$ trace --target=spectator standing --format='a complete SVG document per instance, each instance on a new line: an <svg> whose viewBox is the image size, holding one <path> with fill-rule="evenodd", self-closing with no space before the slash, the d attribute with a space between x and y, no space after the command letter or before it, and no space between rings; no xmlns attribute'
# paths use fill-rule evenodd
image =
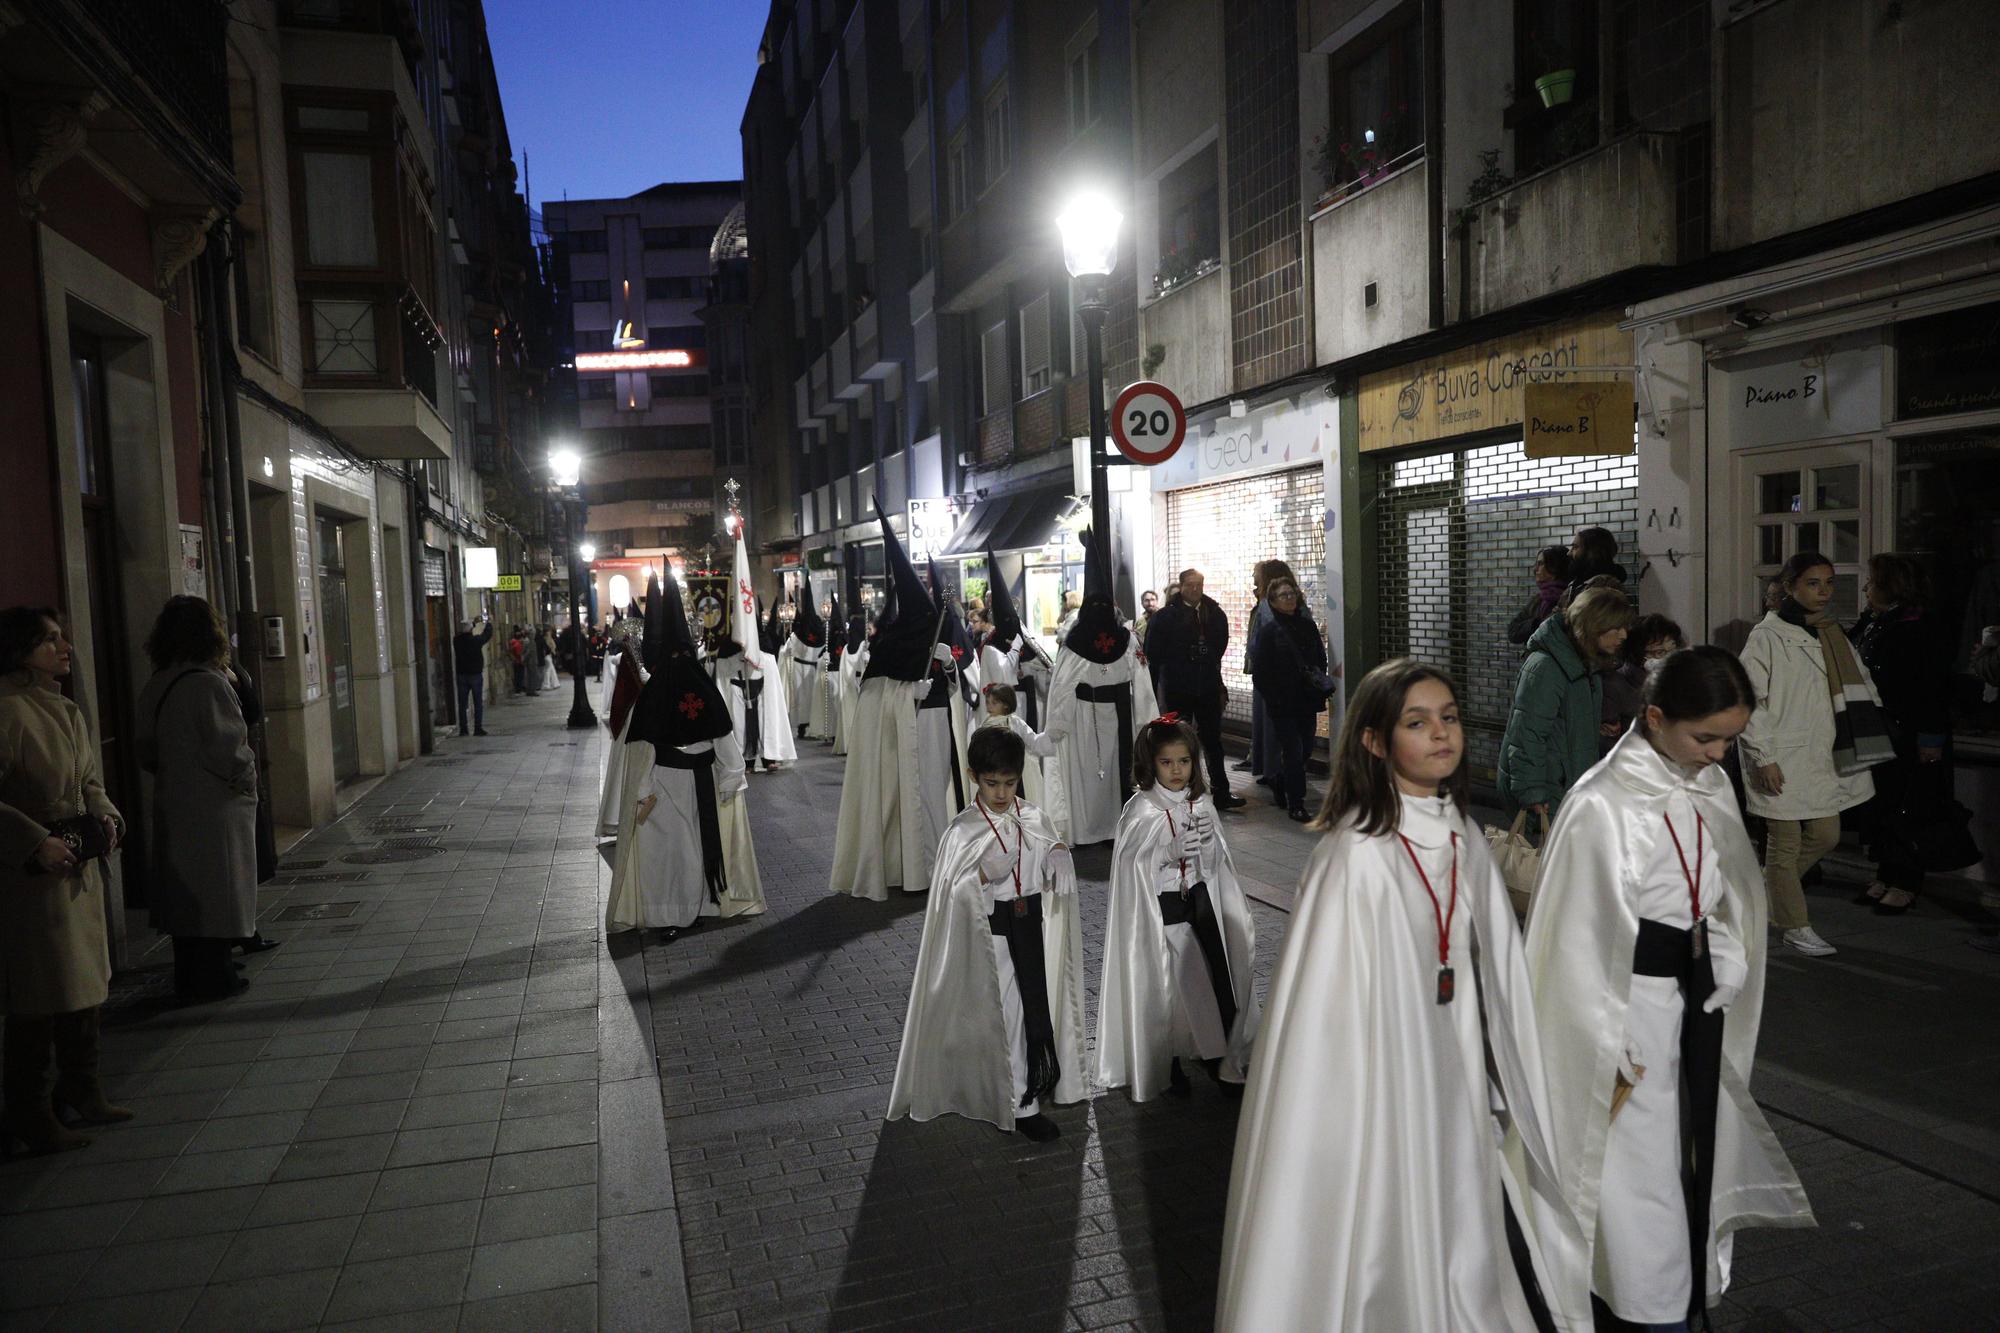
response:
<svg viewBox="0 0 2000 1333"><path fill-rule="evenodd" d="M1271 786L1278 767L1276 752L1270 742L1268 717L1260 692L1254 684L1256 674L1255 647L1260 633L1272 616L1264 593L1273 580L1283 576L1297 586L1297 578L1287 562L1275 558L1257 562L1253 570L1253 594L1255 598L1245 638L1244 674L1253 678L1251 751L1237 766L1238 770L1251 772L1254 781Z"/></svg>
<svg viewBox="0 0 2000 1333"><path fill-rule="evenodd" d="M1741 658L1759 699L1749 726L1739 738L1749 812L1766 819L1765 881L1771 909L1771 925L1781 930L1785 945L1801 955L1818 958L1837 951L1812 929L1800 878L1839 842L1841 812L1867 803L1875 789L1867 766L1882 759L1875 747L1887 749L1886 737L1862 727L1845 697L1849 689L1870 697L1874 690L1840 626L1825 612L1835 590L1832 562L1817 552L1800 552L1785 563L1779 577L1786 596L1750 632ZM1865 736L1871 746L1866 763L1853 745ZM1836 717L1836 690L1842 697L1843 720ZM1870 716L1869 725L1879 726L1879 716Z"/></svg>
<svg viewBox="0 0 2000 1333"><path fill-rule="evenodd" d="M1063 610L1057 625L1056 636L1058 643L1065 642L1074 626L1082 604L1082 592L1075 590L1064 593L1062 606Z"/></svg>
<svg viewBox="0 0 2000 1333"><path fill-rule="evenodd" d="M1618 546L1615 536L1607 529L1600 527L1590 527L1579 530L1569 548L1570 564L1568 586L1572 598L1590 585L1593 578L1610 577L1620 586L1628 582L1627 570L1617 562Z"/></svg>
<svg viewBox="0 0 2000 1333"><path fill-rule="evenodd" d="M98 1080L98 1022L111 974L106 923L107 864L53 833L57 821L96 820L106 849L116 849L126 825L102 788L98 768L99 748L78 706L60 692L60 682L72 669L72 649L53 610L15 606L0 612L0 1014L4 1014L5 1132L37 1154L85 1147L91 1140L65 1127L55 1116L52 1097L92 1124L131 1119L132 1111L107 1103ZM51 1048L58 1078L48 1079Z"/></svg>
<svg viewBox="0 0 2000 1333"><path fill-rule="evenodd" d="M1866 820L1877 870L1864 895L1881 915L1896 915L1908 910L1922 887L1925 870L1912 830L1926 813L1942 807L1952 796L1949 701L1953 655L1949 627L1928 615L1928 585L1921 566L1904 555L1880 554L1871 559L1864 589L1867 607L1852 630L1852 643L1879 691L1895 758L1872 771L1875 795Z"/></svg>
<svg viewBox="0 0 2000 1333"><path fill-rule="evenodd" d="M1327 657L1318 627L1306 607L1296 580L1279 575L1264 590L1263 603L1271 609L1252 646L1255 691L1266 711L1266 739L1275 756L1271 783L1274 799L1293 821L1303 823L1313 818L1307 804L1305 759L1316 735L1318 716L1335 684L1327 672Z"/></svg>
<svg viewBox="0 0 2000 1333"><path fill-rule="evenodd" d="M1510 643L1524 646L1538 627L1555 609L1568 584L1571 566L1570 550L1561 546L1548 546L1538 554L1533 573L1537 591L1509 623L1507 636Z"/></svg>
<svg viewBox="0 0 2000 1333"><path fill-rule="evenodd" d="M483 616L479 621L463 620L453 642L459 735L487 735L483 721L485 646L493 637L493 625ZM517 664L516 675L518 689L519 669Z"/></svg>
<svg viewBox="0 0 2000 1333"><path fill-rule="evenodd" d="M1646 680L1656 665L1668 655L1686 645L1679 625L1663 615L1651 614L1636 619L1620 649L1618 663L1603 678L1603 704L1600 731L1600 753L1609 752L1644 709L1643 693Z"/></svg>
<svg viewBox="0 0 2000 1333"><path fill-rule="evenodd" d="M176 595L162 609L145 644L155 672L140 693L137 709L137 753L141 767L153 775L150 906L153 927L173 938L176 991L185 999L215 999L245 989L229 958L233 943L256 934L256 843L257 765L229 669L229 645L220 615L202 598Z"/></svg>
<svg viewBox="0 0 2000 1333"><path fill-rule="evenodd" d="M507 646L513 669L514 689L517 695L527 693L526 666L526 653L525 628L517 624L513 628Z"/></svg>
<svg viewBox="0 0 2000 1333"><path fill-rule="evenodd" d="M1161 603L1160 594L1148 588L1140 594L1140 614L1134 624L1133 629L1143 643L1152 618L1156 614Z"/></svg>
<svg viewBox="0 0 2000 1333"><path fill-rule="evenodd" d="M1603 705L1602 673L1614 665L1634 617L1630 603L1619 588L1586 588L1561 614L1549 616L1530 638L1502 743L1497 776L1498 789L1515 807L1533 810L1551 820L1567 792L1599 759L1598 737Z"/></svg>
<svg viewBox="0 0 2000 1333"><path fill-rule="evenodd" d="M1194 723L1209 772L1212 798L1218 809L1238 809L1247 802L1230 792L1221 736L1221 718L1227 694L1222 681L1222 659L1230 637L1227 618L1218 603L1204 594L1204 575L1190 568L1181 573L1175 594L1151 620L1144 644L1145 657L1157 676L1162 709L1177 713Z"/></svg>

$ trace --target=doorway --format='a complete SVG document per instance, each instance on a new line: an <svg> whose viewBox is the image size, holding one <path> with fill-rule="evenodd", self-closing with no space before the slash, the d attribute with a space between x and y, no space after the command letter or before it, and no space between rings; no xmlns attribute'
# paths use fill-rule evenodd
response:
<svg viewBox="0 0 2000 1333"><path fill-rule="evenodd" d="M1766 589L1786 560L1799 553L1817 551L1833 562L1836 590L1828 612L1845 624L1854 621L1861 608L1861 588L1869 556L1877 549L1871 529L1870 442L1863 442L1739 455L1737 495L1741 513L1737 531L1749 533L1749 576L1723 612L1756 621L1764 614Z"/></svg>
<svg viewBox="0 0 2000 1333"><path fill-rule="evenodd" d="M360 770L356 704L351 655L345 543L341 518L323 513L317 515L322 666L330 701L334 777L337 786L358 778Z"/></svg>

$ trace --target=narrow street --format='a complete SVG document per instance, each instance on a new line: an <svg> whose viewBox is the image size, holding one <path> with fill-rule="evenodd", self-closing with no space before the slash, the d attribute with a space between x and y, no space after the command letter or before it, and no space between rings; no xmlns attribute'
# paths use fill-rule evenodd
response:
<svg viewBox="0 0 2000 1333"><path fill-rule="evenodd" d="M175 1008L151 973L121 989L107 1018L107 1060L137 1117L81 1152L0 1167L0 1303L8 1329L581 1328L1207 1328L1236 1108L1198 1079L1192 1101L1133 1106L1117 1094L1055 1112L1064 1138L1039 1149L964 1120L882 1123L921 921L920 897L874 906L824 892L841 766L815 746L793 771L752 780L768 915L697 929L669 945L601 935L608 872L590 837L606 738L565 731L566 693L496 708L488 739L460 742L390 778L286 858L287 873L263 894L263 930L285 946L248 962L253 988L236 1001ZM1967 909L1935 905L1886 924L1825 890L1814 909L1843 951L1831 964L1776 959L1760 1089L1819 1212L1817 1231L1749 1233L1720 1328L1978 1328L2000 1300L2000 1148L1981 1096L2000 1067L2000 964L1964 946ZM1294 875L1310 840L1259 802L1228 831L1262 895ZM1288 917L1257 903L1262 984ZM1094 849L1079 868L1101 885L1107 851ZM1085 927L1093 979L1101 915Z"/></svg>

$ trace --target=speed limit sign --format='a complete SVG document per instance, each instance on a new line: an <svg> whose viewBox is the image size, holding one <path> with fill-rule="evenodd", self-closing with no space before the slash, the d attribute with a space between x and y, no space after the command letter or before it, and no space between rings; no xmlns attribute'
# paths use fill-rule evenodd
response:
<svg viewBox="0 0 2000 1333"><path fill-rule="evenodd" d="M1112 411L1112 436L1119 451L1133 463L1148 466L1164 463L1174 455L1185 439L1187 427L1185 409L1176 394L1165 385L1150 381L1139 381L1128 386L1118 396Z"/></svg>

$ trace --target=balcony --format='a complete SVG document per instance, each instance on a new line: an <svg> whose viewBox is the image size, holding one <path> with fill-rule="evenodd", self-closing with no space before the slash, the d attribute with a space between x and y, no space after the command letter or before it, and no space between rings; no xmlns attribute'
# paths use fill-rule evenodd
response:
<svg viewBox="0 0 2000 1333"><path fill-rule="evenodd" d="M851 329L843 329L829 348L829 391L836 398L851 400L866 396L868 389L867 381L856 382L853 372L852 341Z"/></svg>
<svg viewBox="0 0 2000 1333"><path fill-rule="evenodd" d="M979 419L976 426L975 462L981 468L997 467L1007 462L1012 455L1014 443L1014 406L1010 404Z"/></svg>
<svg viewBox="0 0 2000 1333"><path fill-rule="evenodd" d="M363 456L374 459L450 459L452 429L437 409L436 353L443 336L414 293L405 288L398 294L393 284L300 282L307 409Z"/></svg>
<svg viewBox="0 0 2000 1333"><path fill-rule="evenodd" d="M1633 134L1525 179L1468 210L1461 241L1466 250L1463 318L1473 318L1634 268L1677 262L1676 137L1667 134Z"/></svg>
<svg viewBox="0 0 2000 1333"><path fill-rule="evenodd" d="M854 347L854 369L857 376L865 380L882 380L893 376L898 368L898 363L884 355L882 342L879 336L879 303L871 302L858 313L853 324Z"/></svg>
<svg viewBox="0 0 2000 1333"><path fill-rule="evenodd" d="M401 47L395 37L379 33L312 28L288 27L281 29L283 79L287 85L393 93L404 124L419 132L404 136L400 145L416 157L430 180L437 180L433 137L428 131L429 123L410 78Z"/></svg>
<svg viewBox="0 0 2000 1333"><path fill-rule="evenodd" d="M346 388L309 386L305 392L306 409L364 458L388 460L417 459L443 461L451 459L452 429L420 393L410 388L368 387Z"/></svg>
<svg viewBox="0 0 2000 1333"><path fill-rule="evenodd" d="M813 415L823 417L837 415L839 409L837 400L829 399L829 356L823 352L813 363L809 371L810 383L810 403Z"/></svg>
<svg viewBox="0 0 2000 1333"><path fill-rule="evenodd" d="M848 178L846 186L846 196L851 202L851 227L857 235L863 233L872 220L872 155L864 149L858 162Z"/></svg>
<svg viewBox="0 0 2000 1333"><path fill-rule="evenodd" d="M1179 284L1141 311L1141 347L1146 350L1156 345L1165 348L1165 358L1151 377L1173 388L1185 404L1208 402L1226 396L1231 390L1231 328L1226 281L1218 268Z"/></svg>
<svg viewBox="0 0 2000 1333"><path fill-rule="evenodd" d="M1429 328L1427 163L1421 160L1356 193L1350 193L1314 215L1311 222L1314 260L1316 359L1323 364L1409 338Z"/></svg>
<svg viewBox="0 0 2000 1333"><path fill-rule="evenodd" d="M921 279L909 289L909 315L913 336L913 378L921 382L936 374L938 367L938 334L933 302L935 283L935 271L927 271Z"/></svg>
<svg viewBox="0 0 2000 1333"><path fill-rule="evenodd" d="M1065 437L1061 434L1063 386L1057 385L1031 395L1014 405L1014 457L1023 458L1047 453L1054 447L1057 440Z"/></svg>
<svg viewBox="0 0 2000 1333"><path fill-rule="evenodd" d="M902 137L902 147L906 169L914 168L921 162L927 161L929 156L929 109L927 105L921 108L904 131Z"/></svg>

